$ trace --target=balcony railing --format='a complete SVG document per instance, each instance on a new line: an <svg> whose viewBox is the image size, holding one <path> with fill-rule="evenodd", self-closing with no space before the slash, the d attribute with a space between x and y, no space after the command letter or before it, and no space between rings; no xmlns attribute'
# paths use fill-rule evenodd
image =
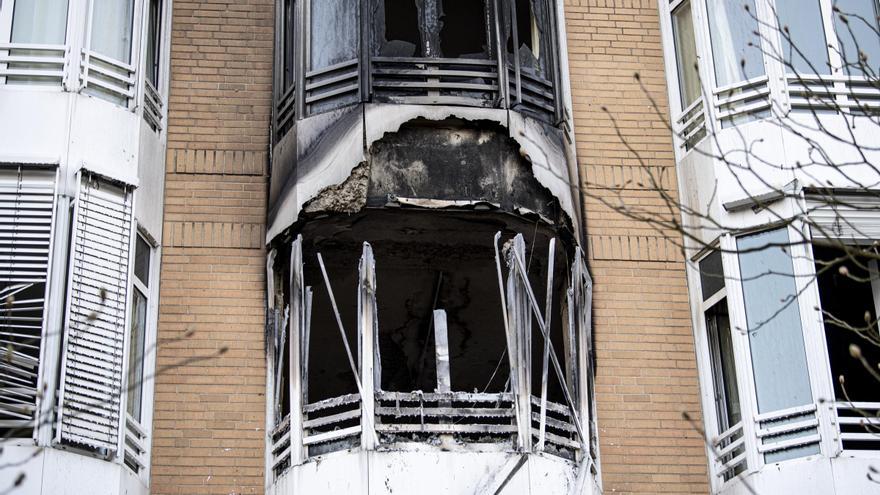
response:
<svg viewBox="0 0 880 495"><path fill-rule="evenodd" d="M68 47L64 45L57 45L14 43L0 43L0 82L11 83L16 82L31 83L43 83L61 86L63 82L68 62Z"/></svg>
<svg viewBox="0 0 880 495"><path fill-rule="evenodd" d="M129 105L135 95L135 68L131 65L100 54L91 50L83 50L80 73L81 86L85 89L94 91L122 105Z"/></svg>
<svg viewBox="0 0 880 495"><path fill-rule="evenodd" d="M497 61L475 59L372 57L372 93L376 101L413 104L437 104L490 107L497 104L499 95Z"/></svg>
<svg viewBox="0 0 880 495"><path fill-rule="evenodd" d="M376 429L380 436L380 443L420 440L440 434L459 434L477 436L482 441L506 441L516 434L515 413L513 407L513 395L508 393L475 393L453 392L437 393L409 392L378 392L377 396L376 417Z"/></svg>
<svg viewBox="0 0 880 495"><path fill-rule="evenodd" d="M743 423L739 422L729 428L712 441L715 469L715 473L724 480L728 480L744 470L746 461L745 438L743 431Z"/></svg>
<svg viewBox="0 0 880 495"><path fill-rule="evenodd" d="M837 422L839 429L840 438L844 450L850 450L854 451L861 450L880 450L880 402L837 402L835 406L837 413Z"/></svg>
<svg viewBox="0 0 880 495"><path fill-rule="evenodd" d="M149 459L147 447L148 436L142 425L129 414L126 414L125 449L124 458L125 462L134 472L138 473L145 468L149 463Z"/></svg>

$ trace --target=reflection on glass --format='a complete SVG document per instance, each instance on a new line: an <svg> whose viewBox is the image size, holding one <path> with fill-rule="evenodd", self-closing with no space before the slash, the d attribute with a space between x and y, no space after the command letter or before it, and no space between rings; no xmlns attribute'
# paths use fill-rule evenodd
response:
<svg viewBox="0 0 880 495"><path fill-rule="evenodd" d="M672 15L672 23L677 65L678 78L682 109L686 108L699 98L701 94L701 88L697 64L696 46L693 25L693 18L690 3L686 2L674 11Z"/></svg>
<svg viewBox="0 0 880 495"><path fill-rule="evenodd" d="M780 57L785 65L786 71L801 74L830 74L830 69L826 39L825 38L820 4L818 0L776 0L776 9L783 51Z"/></svg>
<svg viewBox="0 0 880 495"><path fill-rule="evenodd" d="M98 53L119 61L131 63L131 53L134 0L94 0L91 24L91 49Z"/></svg>
<svg viewBox="0 0 880 495"><path fill-rule="evenodd" d="M783 410L813 403L800 315L797 299L797 292L787 230L783 228L754 235L741 237L737 240L744 301L758 410L759 414ZM810 445L765 454L765 461L770 463L818 453L818 445ZM810 429L799 432L772 437L773 442L810 435ZM789 419L782 419L764 426L777 426L787 423Z"/></svg>
<svg viewBox="0 0 880 495"><path fill-rule="evenodd" d="M65 39L68 4L68 0L16 0L14 6L11 38L11 42L16 43L51 44L65 44Z"/></svg>
<svg viewBox="0 0 880 495"><path fill-rule="evenodd" d="M765 74L759 36L755 34L758 30L758 25L754 0L707 0L711 40L716 79L716 85L720 87L751 79Z"/></svg>
<svg viewBox="0 0 880 495"><path fill-rule="evenodd" d="M836 5L840 12L834 12L834 24L839 43L839 48L846 72L850 75L876 77L880 68L880 24L878 20L877 0L837 0ZM864 54L864 60L860 60L860 52ZM842 20L842 16L846 18L848 22Z"/></svg>
<svg viewBox="0 0 880 495"><path fill-rule="evenodd" d="M127 411L137 422L142 420L142 398L143 392L145 335L147 302L145 296L136 288L133 292L131 319L131 327L128 357L128 368Z"/></svg>

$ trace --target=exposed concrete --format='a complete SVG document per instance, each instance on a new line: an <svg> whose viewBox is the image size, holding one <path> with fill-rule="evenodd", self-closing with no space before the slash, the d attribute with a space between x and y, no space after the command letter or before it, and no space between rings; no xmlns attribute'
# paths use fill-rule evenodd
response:
<svg viewBox="0 0 880 495"><path fill-rule="evenodd" d="M462 119L465 127L483 126L496 127L495 134L506 135L515 142L510 149L520 148L519 153L528 160L537 183L549 190L558 202L558 208L568 216L576 238L580 237L580 213L577 200L577 167L563 131L512 111L465 107L377 104L364 104L350 106L301 120L296 127L296 163L292 166L273 163L273 171L283 175L273 175L268 220L267 243L299 220L305 204L324 192L351 194L351 188L327 189L333 186L341 186L348 180L354 169L369 159L374 164L374 157L367 154L367 150L373 151L374 144L389 134L399 133L402 126L417 120L439 122L451 119ZM420 196L429 199L489 200L478 195L495 186L515 194L502 198L489 193L492 202L508 203L504 209L525 208L548 218L559 218L531 202L515 202L511 197L535 195L535 190L527 186L528 178L522 174L506 175L503 188L488 176L479 178L477 195L460 187L445 197ZM370 170L371 180L397 177L403 181L392 188L379 188L390 194L412 198L412 191L426 184L421 172L429 170L424 159L422 164L411 161L390 174L392 169L382 171ZM277 146L273 161L292 159L285 140L283 149ZM347 203L342 211L351 211L350 198L332 199L331 204ZM317 212L321 203L317 203L307 211ZM439 147L433 154L445 155L445 151ZM508 162L503 168L514 170ZM424 143L414 142L412 146L420 146ZM442 157L430 156L436 160Z"/></svg>
<svg viewBox="0 0 880 495"><path fill-rule="evenodd" d="M323 188L318 195L303 206L303 212L308 213L328 212L341 213L355 213L361 210L367 203L367 195L370 173L370 166L366 163L362 163L353 169L351 174L343 183Z"/></svg>

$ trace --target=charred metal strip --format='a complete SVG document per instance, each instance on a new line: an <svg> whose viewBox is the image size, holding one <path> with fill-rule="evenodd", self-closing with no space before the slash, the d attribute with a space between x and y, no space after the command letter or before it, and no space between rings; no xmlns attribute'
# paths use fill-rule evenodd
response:
<svg viewBox="0 0 880 495"><path fill-rule="evenodd" d="M356 403L360 401L360 394L347 394L345 395L331 398L308 404L303 407L303 412L308 413L318 411L343 405Z"/></svg>
<svg viewBox="0 0 880 495"><path fill-rule="evenodd" d="M304 292L302 246L302 237L298 236L291 246L290 273L290 292L289 323L290 332L289 365L289 393L291 425L290 431L291 461L292 465L299 465L306 459L306 453L303 443L303 415L301 411L303 406L301 364L302 353L301 349L302 339L302 330L304 326Z"/></svg>
<svg viewBox="0 0 880 495"><path fill-rule="evenodd" d="M358 307L359 320L358 331L360 346L361 406L361 447L365 450L372 450L379 444L375 429L375 398L374 391L381 382L381 364L379 360L378 345L378 325L376 301L376 286L375 261L372 249L369 243L364 242L362 255L359 266Z"/></svg>
<svg viewBox="0 0 880 495"><path fill-rule="evenodd" d="M436 367L437 383L437 393L451 392L450 358L449 360L448 337L446 312L443 310L433 310Z"/></svg>
<svg viewBox="0 0 880 495"><path fill-rule="evenodd" d="M545 339L545 342L542 359L542 382L540 408L538 450L544 450L547 416L546 418L547 403L548 375L548 365L550 349L550 339ZM553 292L553 284L556 238L550 240L548 259L545 316L545 327L549 329L551 324Z"/></svg>
<svg viewBox="0 0 880 495"><path fill-rule="evenodd" d="M514 394L518 430L517 445L520 450L526 452L531 451L531 406L530 402L531 380L531 324L532 316L529 311L526 291L527 287L522 278L516 276L517 266L520 262L524 265L525 244L522 235L517 235L512 244L512 248L508 252L508 265L510 271L507 280L507 307L510 326L507 336L508 354L510 365L511 388Z"/></svg>
<svg viewBox="0 0 880 495"><path fill-rule="evenodd" d="M544 320L534 294L528 280L524 259L524 241L521 234L518 234L515 239L514 246L514 251L521 250L521 255L512 256L510 257L522 282L522 286L526 295L527 301L531 306L533 312L538 322L544 339L549 342L550 340L549 328L544 326ZM576 406L568 390L564 374L560 365L558 358L551 342L550 343L550 357L556 374L562 386L563 394L569 407L571 408L573 421L578 431L578 436L584 449L588 449L587 437L584 435L582 426L579 419Z"/></svg>
<svg viewBox="0 0 880 495"><path fill-rule="evenodd" d="M280 418L283 407L279 400L281 393L281 386L283 379L283 359L284 347L286 343L286 334L289 322L290 308L286 306L279 326L276 323L274 349L275 347L274 366L275 375L274 380L275 387L274 394L274 403L275 417Z"/></svg>
<svg viewBox="0 0 880 495"><path fill-rule="evenodd" d="M364 397L364 392L362 384L344 328L338 308L321 254L317 252L317 257L327 291L330 299L337 323L341 338L345 348L351 370L354 376L356 385L360 396Z"/></svg>
<svg viewBox="0 0 880 495"><path fill-rule="evenodd" d="M313 296L313 289L308 285L305 289L305 321L302 333L302 342L301 347L302 353L301 364L302 400L304 404L308 402L308 381L309 359L310 346L311 324L311 316Z"/></svg>
<svg viewBox="0 0 880 495"><path fill-rule="evenodd" d="M503 319L505 330L505 334L508 335L510 326L508 318L506 296L504 288L504 281L502 272L500 256L498 247L498 243L501 237L501 233L500 231L495 234L493 241L493 245L495 253L495 259L499 291L502 309Z"/></svg>
<svg viewBox="0 0 880 495"><path fill-rule="evenodd" d="M508 1L510 16L510 25L513 51L515 78L516 96L516 104L522 103L521 67L519 53L519 42L518 23L516 7L516 0L510 0ZM515 105L511 105L507 108L511 108Z"/></svg>

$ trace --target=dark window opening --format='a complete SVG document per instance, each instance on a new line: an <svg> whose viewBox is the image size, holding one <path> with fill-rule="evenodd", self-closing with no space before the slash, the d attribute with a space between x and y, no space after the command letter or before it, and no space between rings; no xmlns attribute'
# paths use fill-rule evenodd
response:
<svg viewBox="0 0 880 495"><path fill-rule="evenodd" d="M443 58L487 58L490 54L490 48L488 40L488 18L485 3L481 0L443 0L442 7L440 35L440 47Z"/></svg>
<svg viewBox="0 0 880 495"><path fill-rule="evenodd" d="M146 62L147 76L154 87L158 87L160 71L161 44L162 4L162 0L150 0L148 8L147 61Z"/></svg>
<svg viewBox="0 0 880 495"><path fill-rule="evenodd" d="M286 89L290 87L294 84L295 73L294 69L295 65L294 60L295 35L294 12L294 0L284 0L283 6L282 29L282 59L283 73L282 88Z"/></svg>
<svg viewBox="0 0 880 495"><path fill-rule="evenodd" d="M419 57L423 55L422 36L419 27L419 13L414 0L384 0L384 41L382 41L379 54L383 56L394 57Z"/></svg>
<svg viewBox="0 0 880 495"><path fill-rule="evenodd" d="M874 368L880 362L880 335L878 331L875 295L872 289L872 281L876 284L877 277L876 264L863 257L852 256L837 248L814 246L818 286L836 400L844 402L880 402L880 385L869 370L851 354L851 346L858 346L864 359ZM876 449L876 441L847 441L845 433L878 433L877 428L841 422L844 449ZM843 417L861 417L865 414L874 417L875 411L839 410L838 414Z"/></svg>
<svg viewBox="0 0 880 495"><path fill-rule="evenodd" d="M536 69L540 68L541 52L541 40L542 36L541 25L537 17L532 0L515 0L515 17L511 22L515 24L518 47L514 51L514 34L512 25L509 33L507 43L507 52L518 56L521 65L529 68Z"/></svg>

